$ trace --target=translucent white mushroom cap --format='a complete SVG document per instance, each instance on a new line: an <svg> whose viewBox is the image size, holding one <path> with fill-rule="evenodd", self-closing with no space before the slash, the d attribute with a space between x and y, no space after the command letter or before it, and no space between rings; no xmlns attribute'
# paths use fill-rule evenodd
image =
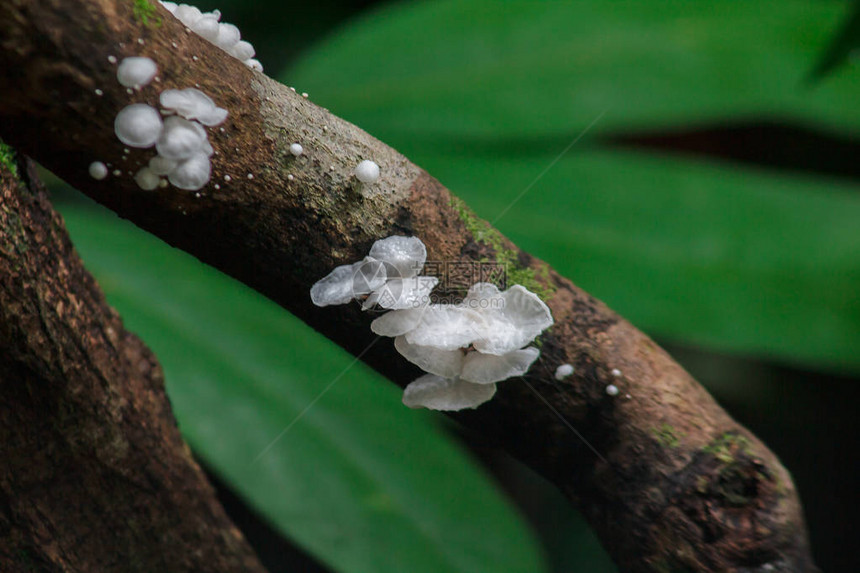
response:
<svg viewBox="0 0 860 573"><path fill-rule="evenodd" d="M172 185L178 188L186 190L197 190L206 185L210 179L211 169L209 158L205 153L201 152L189 158L182 160L168 175L168 179Z"/></svg>
<svg viewBox="0 0 860 573"><path fill-rule="evenodd" d="M520 376L526 373L532 364L540 356L540 351L533 347L523 348L500 356L475 352L471 352L466 355L460 377L464 380L479 384L487 384L499 382L515 376Z"/></svg>
<svg viewBox="0 0 860 573"><path fill-rule="evenodd" d="M515 285L501 294L502 307L489 310L483 314L487 322L487 327L482 336L474 341L473 346L482 353L501 355L520 348L531 342L544 330L554 323L549 309L538 296L519 285ZM482 296L493 298L497 296L486 287Z"/></svg>
<svg viewBox="0 0 860 573"><path fill-rule="evenodd" d="M170 116L164 122L164 127L156 145L157 152L162 158L170 160L183 160L207 151L208 138L205 129L199 124L177 116Z"/></svg>
<svg viewBox="0 0 860 573"><path fill-rule="evenodd" d="M156 189L160 182L160 177L148 167L142 167L136 174L134 178L139 187L144 190L150 191Z"/></svg>
<svg viewBox="0 0 860 573"><path fill-rule="evenodd" d="M479 312L466 308L450 305L431 305L424 309L419 322L414 328L405 334L406 339L409 343L424 346L430 346L445 350L450 350L467 347L475 340L482 336L487 326L483 317Z"/></svg>
<svg viewBox="0 0 860 573"><path fill-rule="evenodd" d="M358 296L370 293L385 283L386 279L386 271L384 265L371 257L366 257L365 259L353 264L338 266L328 275L314 284L311 289L311 298L314 305L322 307L332 305L346 304Z"/></svg>
<svg viewBox="0 0 860 573"><path fill-rule="evenodd" d="M117 69L117 78L119 83L126 87L141 87L149 84L156 75L158 71L156 63L151 59L147 57L127 57L122 60Z"/></svg>
<svg viewBox="0 0 860 573"><path fill-rule="evenodd" d="M97 180L101 180L105 178L108 174L108 170L106 166L103 162L98 161L94 161L89 165L88 170L91 177Z"/></svg>
<svg viewBox="0 0 860 573"><path fill-rule="evenodd" d="M401 278L415 277L423 267L427 256L426 248L421 240L417 237L391 236L375 242L371 248L369 256L394 267Z"/></svg>
<svg viewBox="0 0 860 573"><path fill-rule="evenodd" d="M147 148L153 146L160 136L162 129L162 117L156 109L146 104L136 103L125 107L116 116L114 125L115 133L121 142L129 146L139 148Z"/></svg>
<svg viewBox="0 0 860 573"><path fill-rule="evenodd" d="M464 360L464 353L460 350L444 350L431 347L410 344L404 336L397 336L395 340L395 349L405 358L426 372L447 378L454 378L459 376L462 372Z"/></svg>
<svg viewBox="0 0 860 573"><path fill-rule="evenodd" d="M228 114L227 110L216 106L213 100L203 92L194 88L188 88L180 90L171 89L163 91L158 98L162 107L175 112L186 119L195 120L206 126L217 126L225 120Z"/></svg>
<svg viewBox="0 0 860 573"><path fill-rule="evenodd" d="M412 382L405 388L402 400L405 405L411 408L425 408L443 411L454 411L477 407L491 399L497 390L495 384L474 384L460 379L448 379L430 374L421 377Z"/></svg>

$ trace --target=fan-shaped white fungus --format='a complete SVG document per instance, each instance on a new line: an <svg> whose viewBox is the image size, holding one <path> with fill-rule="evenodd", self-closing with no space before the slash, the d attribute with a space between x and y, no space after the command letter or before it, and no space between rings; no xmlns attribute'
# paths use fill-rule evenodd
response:
<svg viewBox="0 0 860 573"><path fill-rule="evenodd" d="M262 67L258 61L253 59L254 51L250 44L242 41L240 31L236 26L226 23L219 23L221 16L220 11L202 12L195 7L183 4L177 5L170 2L161 2L169 11L191 30L243 62L250 68L262 71Z"/></svg>
<svg viewBox="0 0 860 573"><path fill-rule="evenodd" d="M558 380L562 380L566 378L571 375L574 371L574 367L569 364L562 364L556 369L555 374L555 378Z"/></svg>
<svg viewBox="0 0 860 573"><path fill-rule="evenodd" d="M501 309L491 309L484 315L489 325L483 337L474 342L474 346L479 352L500 355L522 347L532 341L545 329L554 323L549 309L538 296L519 285L515 285L501 294L504 305Z"/></svg>
<svg viewBox="0 0 860 573"><path fill-rule="evenodd" d="M615 396L619 394L619 390L618 387L613 384L611 384L606 386L606 393L611 396Z"/></svg>
<svg viewBox="0 0 860 573"><path fill-rule="evenodd" d="M297 143L292 143L294 144L291 144L289 149L291 154L297 157L303 154L303 146Z"/></svg>
<svg viewBox="0 0 860 573"><path fill-rule="evenodd" d="M459 376L462 370L464 357L463 352L459 350L442 350L430 347L409 344L404 336L397 336L394 341L396 350L405 358L426 372L447 378L453 378Z"/></svg>
<svg viewBox="0 0 860 573"><path fill-rule="evenodd" d="M108 169L104 163L99 161L95 161L90 164L88 168L89 173L91 177L97 180L101 180L105 178L108 173Z"/></svg>
<svg viewBox="0 0 860 573"><path fill-rule="evenodd" d="M136 103L125 107L117 114L114 125L116 135L123 144L138 148L147 148L153 146L157 141L162 130L162 118L156 109L146 104Z"/></svg>
<svg viewBox="0 0 860 573"><path fill-rule="evenodd" d="M208 140L207 135L204 128L198 124L176 116L170 116L164 122L164 128L156 144L156 149L161 157L172 160L183 160L200 153L205 153L204 147Z"/></svg>
<svg viewBox="0 0 860 573"><path fill-rule="evenodd" d="M376 334L381 336L394 337L403 335L416 328L421 321L423 313L430 307L424 307L409 309L395 310L385 313L374 320L371 324L371 330Z"/></svg>
<svg viewBox="0 0 860 573"><path fill-rule="evenodd" d="M406 278L390 278L370 295L362 307L366 309L376 304L385 309L403 309L416 308L429 304L429 296L432 290L438 282L437 277L410 277Z"/></svg>
<svg viewBox="0 0 860 573"><path fill-rule="evenodd" d="M212 99L200 90L193 88L179 90L172 89L163 91L158 98L162 107L176 112L185 119L196 120L207 126L217 126L225 120L228 114L227 110L217 107Z"/></svg>
<svg viewBox="0 0 860 573"><path fill-rule="evenodd" d="M328 275L314 284L311 290L311 300L317 306L324 306L344 304L348 303L358 295L366 294L377 288L385 282L386 278L384 265L367 256L362 262L337 267Z"/></svg>
<svg viewBox="0 0 860 573"><path fill-rule="evenodd" d="M209 181L211 168L208 156L202 152L180 162L175 169L168 174L168 179L172 185L178 188L186 190L197 190L201 188Z"/></svg>
<svg viewBox="0 0 860 573"><path fill-rule="evenodd" d="M404 391L402 400L405 405L411 408L425 408L442 411L455 411L470 408L475 408L491 399L496 391L496 386L492 384L474 384L462 380L442 378L431 374L427 374L417 379L408 385Z"/></svg>
<svg viewBox="0 0 860 573"><path fill-rule="evenodd" d="M406 340L412 344L427 346L448 350L467 347L485 331L486 324L480 313L470 309L452 305L432 305L424 308L420 321L413 330L405 333Z"/></svg>
<svg viewBox="0 0 860 573"><path fill-rule="evenodd" d="M475 383L482 384L496 383L515 376L520 376L527 372L532 363L538 358L540 351L533 347L529 347L499 356L484 354L477 352L468 353L464 360L463 369L460 375L461 379Z"/></svg>
<svg viewBox="0 0 860 573"><path fill-rule="evenodd" d="M156 63L151 59L147 57L127 57L122 60L117 69L117 78L120 84L126 87L141 87L149 84L156 75L158 71Z"/></svg>
<svg viewBox="0 0 860 573"><path fill-rule="evenodd" d="M375 162L368 160L363 160L355 168L354 173L357 179L363 183L369 184L374 182L379 178L380 170L379 166Z"/></svg>
<svg viewBox="0 0 860 573"><path fill-rule="evenodd" d="M141 189L149 191L155 189L159 184L160 180L159 176L147 167L143 167L134 176L135 181Z"/></svg>
<svg viewBox="0 0 860 573"><path fill-rule="evenodd" d="M392 236L375 242L371 248L369 255L374 258L394 267L401 278L413 277L417 275L425 263L427 255L426 248L421 240L416 237Z"/></svg>

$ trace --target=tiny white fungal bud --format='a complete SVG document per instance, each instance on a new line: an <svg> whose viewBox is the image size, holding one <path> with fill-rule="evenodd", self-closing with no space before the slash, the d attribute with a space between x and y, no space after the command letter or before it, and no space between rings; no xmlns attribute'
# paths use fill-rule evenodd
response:
<svg viewBox="0 0 860 573"><path fill-rule="evenodd" d="M615 396L619 394L619 390L618 387L613 384L611 384L606 386L606 393L611 396Z"/></svg>
<svg viewBox="0 0 860 573"><path fill-rule="evenodd" d="M294 180L294 176L292 174L288 174L287 177L288 180L292 181Z"/></svg>
<svg viewBox="0 0 860 573"><path fill-rule="evenodd" d="M566 378L571 375L574 371L574 367L569 364L562 364L556 369L555 374L555 378L558 380L562 380Z"/></svg>
<svg viewBox="0 0 860 573"><path fill-rule="evenodd" d="M612 369L611 372L612 376L616 377L620 377L622 374L620 370L616 368L614 369Z"/></svg>
<svg viewBox="0 0 860 573"><path fill-rule="evenodd" d="M127 88L126 91L128 95L132 95L134 92L135 91L131 88Z"/></svg>
<svg viewBox="0 0 860 573"><path fill-rule="evenodd" d="M151 59L147 57L127 57L122 60L117 69L117 79L119 83L125 87L141 87L149 84L158 72L157 64Z"/></svg>
<svg viewBox="0 0 860 573"><path fill-rule="evenodd" d="M218 189L220 189L220 184L216 184L218 183L214 184L214 188L217 190Z"/></svg>
<svg viewBox="0 0 860 573"><path fill-rule="evenodd" d="M121 170L117 169L116 169L113 171L113 175L116 176L120 176L121 174Z"/></svg>
<svg viewBox="0 0 860 573"><path fill-rule="evenodd" d="M107 176L108 172L107 168L104 163L98 161L94 161L89 166L89 172L90 176L97 180L102 180Z"/></svg>
<svg viewBox="0 0 860 573"><path fill-rule="evenodd" d="M254 179L254 175L250 173L249 174L248 172L247 177L249 180L253 180Z"/></svg>
<svg viewBox="0 0 860 573"><path fill-rule="evenodd" d="M159 184L160 180L159 176L147 167L142 167L134 177L135 181L141 189L148 191L154 190Z"/></svg>
<svg viewBox="0 0 860 573"><path fill-rule="evenodd" d="M199 60L198 56L194 55L193 57L192 55L192 60L196 62L197 61Z"/></svg>
<svg viewBox="0 0 860 573"><path fill-rule="evenodd" d="M159 138L163 126L161 117L156 109L148 105L139 103L126 106L117 114L114 125L116 134L120 141L129 146L139 148L147 148L153 146Z"/></svg>
<svg viewBox="0 0 860 573"><path fill-rule="evenodd" d="M306 92L302 92L302 94L301 94L303 98L307 99L309 96L310 95Z"/></svg>
<svg viewBox="0 0 860 573"><path fill-rule="evenodd" d="M362 160L356 167L354 173L357 179L363 183L369 184L374 182L378 179L380 172L380 168L375 162L368 160Z"/></svg>
<svg viewBox="0 0 860 573"><path fill-rule="evenodd" d="M297 157L303 154L303 147L299 144L298 143L294 143L290 145L290 153L293 155Z"/></svg>
<svg viewBox="0 0 860 573"><path fill-rule="evenodd" d="M102 96L104 92L103 91L103 90L96 88L94 91L97 96Z"/></svg>
<svg viewBox="0 0 860 573"><path fill-rule="evenodd" d="M231 180L231 176L229 175L224 175L224 178L223 178L225 182L230 182Z"/></svg>
<svg viewBox="0 0 860 573"><path fill-rule="evenodd" d="M168 180L164 179L161 179L159 183L159 187L162 188L166 188L169 184Z"/></svg>
<svg viewBox="0 0 860 573"><path fill-rule="evenodd" d="M116 64L117 63L117 59L115 56L111 55L110 54L107 58L108 62L112 64Z"/></svg>

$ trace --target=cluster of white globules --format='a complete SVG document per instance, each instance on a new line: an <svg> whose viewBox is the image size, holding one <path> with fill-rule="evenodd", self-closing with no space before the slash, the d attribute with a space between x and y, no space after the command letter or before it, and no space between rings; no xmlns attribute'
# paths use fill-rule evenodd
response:
<svg viewBox="0 0 860 573"><path fill-rule="evenodd" d="M119 112L114 121L115 133L120 141L130 147L147 149L154 146L158 154L135 174L135 181L143 190L153 190L161 184L163 175L173 186L186 190L199 190L210 180L211 172L210 158L214 153L205 128L219 125L227 119L228 111L219 107L205 94L193 87L181 90L169 89L159 94L160 111L148 104L138 103L128 105ZM149 83L157 74L157 66L151 59L143 57L124 58L118 67L117 78L122 85L139 89Z"/></svg>
<svg viewBox="0 0 860 573"><path fill-rule="evenodd" d="M263 68L260 62L254 58L255 50L249 42L242 40L239 29L235 25L220 22L221 14L218 9L211 12L202 12L196 7L186 4L177 4L173 2L162 1L161 4L186 26L197 34L241 61L251 69L262 72Z"/></svg>
<svg viewBox="0 0 860 573"><path fill-rule="evenodd" d="M497 382L525 374L541 352L536 348L528 346L544 330L554 323L550 311L537 295L518 284L503 292L491 283L477 283L471 287L462 302L455 304L430 304L429 293L438 281L434 278L417 276L426 259L426 250L420 239L394 236L376 242L367 258L357 263L339 267L312 287L311 298L315 305L343 304L366 295L363 304L364 310L374 305L390 310L372 322L371 328L377 335L393 337L396 351L428 373L409 384L404 391L403 402L408 406L450 411L476 407L494 397ZM395 278L374 271L380 268L395 269Z"/></svg>

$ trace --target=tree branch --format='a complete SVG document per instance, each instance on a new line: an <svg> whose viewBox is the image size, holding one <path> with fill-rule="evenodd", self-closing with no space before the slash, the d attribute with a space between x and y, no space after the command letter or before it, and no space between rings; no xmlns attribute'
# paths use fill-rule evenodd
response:
<svg viewBox="0 0 860 573"><path fill-rule="evenodd" d="M20 179L7 164L0 165L0 395L0 542L0 560L4 571L169 571L264 572L242 535L228 519L178 431L164 389L163 372L148 347L126 330L73 250L60 217L52 209L29 164L17 163Z"/></svg>
<svg viewBox="0 0 860 573"><path fill-rule="evenodd" d="M542 355L525 379L503 382L494 400L474 411L454 415L461 422L497 439L503 447L553 481L581 509L623 571L814 571L798 498L788 472L761 442L730 418L690 376L647 337L602 304L511 243L470 212L437 181L389 147L268 78L249 69L195 35L159 7L161 26L146 26L133 16L132 2L102 0L0 1L0 65L7 73L0 98L1 135L79 189L154 234L262 292L402 386L420 373L395 353L387 339L371 346L370 317L355 307L315 308L308 297L310 285L337 265L361 259L376 239L395 234L416 235L427 245L430 261L498 261L543 290L557 324L542 338ZM145 163L153 152L134 150L125 160L111 122L121 108L132 102L156 103L158 90L197 86L230 112L224 132L213 133L213 179L199 194L170 188L142 192L127 174ZM117 82L108 56L121 57L147 55L159 64L161 80L130 96ZM381 166L381 179L372 185L358 185L351 172L361 159L372 159ZM113 164L123 175L96 182L86 172L94 159ZM574 364L575 374L561 382L551 374L562 363ZM302 143L306 153L297 159L287 149L292 142ZM608 396L604 388L611 383L621 388L619 396ZM570 430L577 428L588 443Z"/></svg>

